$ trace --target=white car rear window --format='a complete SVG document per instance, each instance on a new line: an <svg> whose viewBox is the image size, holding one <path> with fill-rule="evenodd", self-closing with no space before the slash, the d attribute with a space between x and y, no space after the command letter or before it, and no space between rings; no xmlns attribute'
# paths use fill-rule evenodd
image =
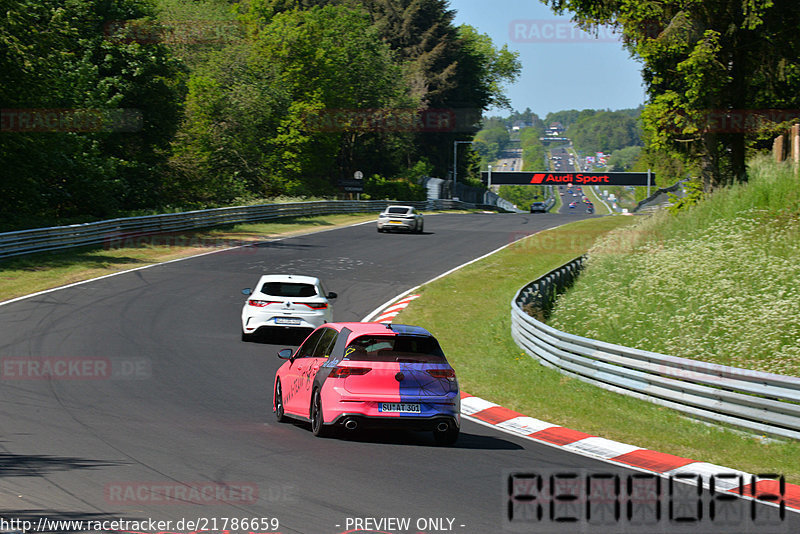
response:
<svg viewBox="0 0 800 534"><path fill-rule="evenodd" d="M311 284L284 282L267 282L261 287L261 292L267 295L281 297L311 297L317 295L317 291L315 286Z"/></svg>
<svg viewBox="0 0 800 534"><path fill-rule="evenodd" d="M393 207L389 207L386 212L392 214L406 214L410 212L411 211L407 208Z"/></svg>

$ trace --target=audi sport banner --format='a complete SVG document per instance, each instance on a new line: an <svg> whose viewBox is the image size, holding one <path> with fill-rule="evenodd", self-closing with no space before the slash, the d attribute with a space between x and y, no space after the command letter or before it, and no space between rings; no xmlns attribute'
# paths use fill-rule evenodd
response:
<svg viewBox="0 0 800 534"><path fill-rule="evenodd" d="M570 183L578 185L647 186L648 172L577 172L573 171L567 172L537 172L515 171L500 171L491 173L491 185L557 185ZM488 183L488 172L481 172L483 183ZM650 185L655 185L655 174L650 172Z"/></svg>

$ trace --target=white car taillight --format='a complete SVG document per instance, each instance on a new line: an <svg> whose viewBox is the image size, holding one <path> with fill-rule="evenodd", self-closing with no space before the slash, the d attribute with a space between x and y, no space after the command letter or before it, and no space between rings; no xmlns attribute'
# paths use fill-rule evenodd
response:
<svg viewBox="0 0 800 534"><path fill-rule="evenodd" d="M249 306L260 307L264 307L273 304L280 303L276 301L270 301L251 299L247 302Z"/></svg>
<svg viewBox="0 0 800 534"><path fill-rule="evenodd" d="M310 309L315 310L327 309L328 307L328 303L324 302L320 302L322 303L297 303L299 304L303 304L309 307Z"/></svg>

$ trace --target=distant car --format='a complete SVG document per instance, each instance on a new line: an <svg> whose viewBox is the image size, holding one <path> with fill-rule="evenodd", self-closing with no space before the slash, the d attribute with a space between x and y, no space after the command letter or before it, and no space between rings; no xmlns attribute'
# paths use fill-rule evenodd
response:
<svg viewBox="0 0 800 534"><path fill-rule="evenodd" d="M242 309L241 317L242 323L242 341L251 341L258 334L270 331L292 329L304 329L310 331L322 325L333 321L333 310L330 301L338 297L336 293L326 291L318 277L280 274L261 275L254 289L248 288L241 291L248 297Z"/></svg>
<svg viewBox="0 0 800 534"><path fill-rule="evenodd" d="M530 209L530 213L547 213L547 208L545 203L543 202L535 202L531 204Z"/></svg>
<svg viewBox="0 0 800 534"><path fill-rule="evenodd" d="M353 431L361 427L396 427L422 431L432 431L436 442L443 445L452 445L460 433L460 393L455 373L433 335L422 327L394 324L345 322L326 324L315 330L296 351L284 349L277 354L285 361L276 372L273 393L273 410L279 423L291 418L310 422L314 436L325 436L342 429Z"/></svg>
<svg viewBox="0 0 800 534"><path fill-rule="evenodd" d="M569 203L568 207L571 209L577 208L576 207L578 202L574 201L570 203Z"/></svg>
<svg viewBox="0 0 800 534"><path fill-rule="evenodd" d="M379 215L377 223L377 232L384 232L390 230L403 230L418 233L422 233L424 226L423 215L416 211L415 207L398 205L390 205L383 211Z"/></svg>

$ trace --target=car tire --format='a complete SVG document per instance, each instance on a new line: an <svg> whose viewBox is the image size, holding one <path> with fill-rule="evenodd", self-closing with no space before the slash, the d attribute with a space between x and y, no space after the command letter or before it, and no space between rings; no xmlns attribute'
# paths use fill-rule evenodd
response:
<svg viewBox="0 0 800 534"><path fill-rule="evenodd" d="M433 434L436 444L440 446L450 446L454 445L458 438L459 434L459 428L451 424L446 431L442 431L434 430Z"/></svg>
<svg viewBox="0 0 800 534"><path fill-rule="evenodd" d="M246 342L252 342L255 336L254 334L248 334L243 331L241 333L241 341Z"/></svg>
<svg viewBox="0 0 800 534"><path fill-rule="evenodd" d="M377 232L379 233L383 233L384 231L383 229L379 228L377 228Z"/></svg>
<svg viewBox="0 0 800 534"><path fill-rule="evenodd" d="M311 428L314 436L321 437L328 437L331 433L331 428L323 424L323 410L320 392L317 388L312 395L312 399L310 411Z"/></svg>
<svg viewBox="0 0 800 534"><path fill-rule="evenodd" d="M283 404L281 383L279 379L276 384L274 395L274 403L275 409L276 419L278 423L284 423L288 421L288 419L285 414L284 403Z"/></svg>
<svg viewBox="0 0 800 534"><path fill-rule="evenodd" d="M422 234L423 232L424 226L424 222L421 222L417 231L417 233Z"/></svg>

